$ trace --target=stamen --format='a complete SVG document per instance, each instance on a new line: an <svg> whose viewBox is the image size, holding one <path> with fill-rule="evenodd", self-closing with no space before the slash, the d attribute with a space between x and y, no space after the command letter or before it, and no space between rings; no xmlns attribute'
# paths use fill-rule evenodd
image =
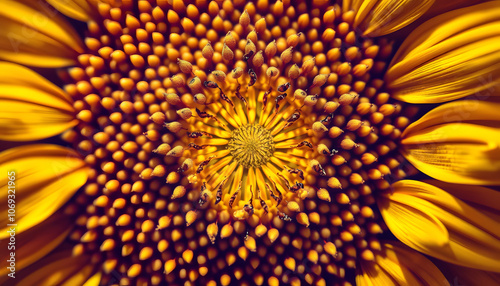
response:
<svg viewBox="0 0 500 286"><path fill-rule="evenodd" d="M246 168L253 167L259 167L267 162L274 152L274 142L269 131L264 128L260 125L246 125L237 129L232 132L231 139L228 144L228 149L231 150L231 154L240 164Z"/></svg>

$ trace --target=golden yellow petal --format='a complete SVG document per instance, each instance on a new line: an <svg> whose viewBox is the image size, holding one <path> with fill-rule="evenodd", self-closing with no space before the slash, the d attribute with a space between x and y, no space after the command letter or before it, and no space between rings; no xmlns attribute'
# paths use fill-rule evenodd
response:
<svg viewBox="0 0 500 286"><path fill-rule="evenodd" d="M65 214L61 211L58 211L50 217L37 225L23 232L16 234L15 264L16 271L19 271L37 261L46 255L62 243L69 233L73 226L74 220L69 215ZM0 276L6 276L9 271L9 262L4 258L0 263ZM0 247L5 250L14 250L8 248L9 239L0 240Z"/></svg>
<svg viewBox="0 0 500 286"><path fill-rule="evenodd" d="M408 205L417 206L423 210L429 207L433 208L427 213L435 215L447 227L448 231L452 231L456 228L465 232L469 228L468 234L471 238L475 237L476 233L483 235L482 231L486 233L483 237L494 236L497 241L500 236L500 223L484 215L478 210L472 207L461 200L449 194L445 191L435 186L423 182L408 180L404 180L393 184L393 189L400 192L393 192L397 196L390 199L401 203L403 197L413 197L408 201ZM500 245L496 245L492 242L492 247L500 249ZM482 198L483 201L493 198ZM454 222L447 225L445 224L448 222ZM482 239L478 234L477 239ZM484 244L489 244L489 242L484 242ZM461 223L461 227L457 226ZM434 205L438 207L430 206Z"/></svg>
<svg viewBox="0 0 500 286"><path fill-rule="evenodd" d="M420 285L418 278L413 274L409 268L402 264L397 260L393 261L386 256L376 255L375 258L378 265L396 282L395 285Z"/></svg>
<svg viewBox="0 0 500 286"><path fill-rule="evenodd" d="M15 85L24 85L32 87L41 90L45 91L46 93L53 94L62 99L65 99L69 103L73 103L72 97L65 92L60 88L32 70L21 65L11 63L7 62L0 62L0 82Z"/></svg>
<svg viewBox="0 0 500 286"><path fill-rule="evenodd" d="M416 133L427 128L439 126L451 123L461 123L478 124L491 127L498 127L500 123L500 114L498 111L500 107L500 103L498 102L483 101L477 100L461 100L440 105L428 112L418 120L407 127L401 137L405 137L412 133Z"/></svg>
<svg viewBox="0 0 500 286"><path fill-rule="evenodd" d="M465 184L490 185L500 185L500 154L499 150L500 138L500 131L498 127L500 123L500 103L469 100L465 100L444 104L432 110L417 121L409 126L402 135L403 154L417 168L424 173L434 178L444 181Z"/></svg>
<svg viewBox="0 0 500 286"><path fill-rule="evenodd" d="M434 186L423 182L407 180L403 180L393 184L393 192L382 196L378 203L383 217L392 233L402 242L418 251L445 261L468 267L491 271L500 271L500 222L489 217L457 198ZM428 235L422 236L418 228L402 228L401 224L407 223L407 219L395 217L396 212L390 209L395 206L406 208L409 213L416 209L439 220L448 232L449 238L447 245L439 248L429 240L436 234L430 230ZM423 222L419 228L427 226L422 218L415 217L415 223ZM422 214L415 212L416 217Z"/></svg>
<svg viewBox="0 0 500 286"><path fill-rule="evenodd" d="M480 242L471 243L467 237L458 235L450 243L450 249L441 253L438 252L433 254L427 253L428 255L433 256L441 260L471 268L474 268L487 271L500 272L500 251L496 250L492 250L488 247L483 246ZM497 239L496 243L499 243Z"/></svg>
<svg viewBox="0 0 500 286"><path fill-rule="evenodd" d="M430 261L427 258L398 242L383 242L383 248L388 259L389 259L396 263L408 268L424 285L448 285L446 279L439 269Z"/></svg>
<svg viewBox="0 0 500 286"><path fill-rule="evenodd" d="M500 39L500 6L496 0L449 12L431 19L412 32L399 49L392 61L385 78L388 87L395 98L404 101L414 103L435 103L448 101L474 94L484 97L497 95L498 88L497 83L500 78L500 47L497 43Z"/></svg>
<svg viewBox="0 0 500 286"><path fill-rule="evenodd" d="M74 29L55 14L44 1L35 1L30 5L21 2L9 0L5 0L0 11L0 24L2 28L0 31L0 58L10 61L32 66L56 68L72 65L76 62L76 58L78 54L83 52L83 46L79 36Z"/></svg>
<svg viewBox="0 0 500 286"><path fill-rule="evenodd" d="M476 186L457 184L453 184L435 180L426 180L423 182L430 184L446 191L446 192L463 201L484 215L496 221L500 221L500 204L497 203L500 201L500 192L490 188L480 186ZM496 233L500 236L500 230Z"/></svg>
<svg viewBox="0 0 500 286"><path fill-rule="evenodd" d="M375 262L360 261L361 271L357 272L356 281L356 285L446 285L448 284L446 279L436 266L422 255L396 242L391 243L383 243L383 249L375 255Z"/></svg>
<svg viewBox="0 0 500 286"><path fill-rule="evenodd" d="M95 270L95 264L89 263L86 265L79 264L79 262L75 262L74 266L79 268L78 272L74 272L65 279L61 286L72 286L76 285L91 286L100 286L100 282L102 274L100 271L94 274ZM52 276L48 281L53 281L54 279ZM49 285L56 285L54 284L46 284ZM74 256L70 258L75 259ZM78 257L75 258L78 259ZM67 273L70 271L66 272Z"/></svg>
<svg viewBox="0 0 500 286"><path fill-rule="evenodd" d="M496 190L490 188L479 186L474 186L448 183L440 181L434 180L426 180L424 182L435 186L444 190L448 193L464 201L469 204L474 204L482 207L478 210L481 211L486 208L496 211L500 211L500 193Z"/></svg>
<svg viewBox="0 0 500 286"><path fill-rule="evenodd" d="M415 244L415 248L421 248L438 249L447 246L449 239L449 235L445 226L433 215L419 210L411 206L411 203L405 204L398 201L392 201L387 198L383 197L378 201L380 210L384 218L384 220L393 233L404 234L408 234L401 240L407 244ZM412 197L407 197L408 199L412 199ZM419 239L414 239L416 237Z"/></svg>
<svg viewBox="0 0 500 286"><path fill-rule="evenodd" d="M454 182L463 184L482 185L500 185L500 154L499 150L500 130L493 128L463 123L455 123L453 124L445 124L441 126L428 128L414 134L410 133L402 140L404 156L418 169L424 173L434 178L447 182ZM471 137L473 134L481 134L481 136Z"/></svg>
<svg viewBox="0 0 500 286"><path fill-rule="evenodd" d="M63 14L69 17L73 18L77 20L86 22L92 19L92 7L90 6L88 1L84 0L67 0L63 1L57 0L48 0L46 1Z"/></svg>
<svg viewBox="0 0 500 286"><path fill-rule="evenodd" d="M58 134L74 126L78 123L74 115L74 111L71 98L62 90L31 70L17 64L2 62L0 68L0 140L11 141L32 141L47 138Z"/></svg>
<svg viewBox="0 0 500 286"><path fill-rule="evenodd" d="M0 179L0 209L2 213L7 213L8 206L7 202L9 194L13 194L14 192L9 191L9 181L15 181L10 186L15 186L15 195L16 211L15 221L19 226L17 235L35 226L49 217L55 212L86 182L88 169L85 163L75 151L55 145L44 144L28 145L10 149L0 153L0 171L5 174L9 174ZM0 219L0 239L6 238L9 221L7 215Z"/></svg>
<svg viewBox="0 0 500 286"><path fill-rule="evenodd" d="M381 0L376 1L372 0L365 0L360 6L355 18L354 27L359 27L364 31L363 35L372 37L385 35L396 31L408 25L413 22L421 16L431 7L435 0Z"/></svg>
<svg viewBox="0 0 500 286"><path fill-rule="evenodd" d="M367 286L388 285L397 285L395 280L391 278L389 274L376 263L374 262L367 262L363 261L359 264L361 265L359 272L356 276L356 286Z"/></svg>
<svg viewBox="0 0 500 286"><path fill-rule="evenodd" d="M53 252L16 274L19 278L16 278L17 285L27 285L48 286L61 285L68 286L83 285L91 277L95 274L95 268L94 264L90 262L90 257L85 255L74 257L72 255L71 245L64 245L54 252Z"/></svg>

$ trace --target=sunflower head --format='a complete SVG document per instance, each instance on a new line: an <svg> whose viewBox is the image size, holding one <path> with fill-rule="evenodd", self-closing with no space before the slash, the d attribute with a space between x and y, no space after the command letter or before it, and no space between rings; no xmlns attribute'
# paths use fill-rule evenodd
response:
<svg viewBox="0 0 500 286"><path fill-rule="evenodd" d="M235 254L244 260L249 259L254 268L262 263L275 268L277 276L288 281L294 277L281 272L276 256L293 249L292 255L283 261L285 268L303 273L306 264L296 262L306 257L329 273L344 279L347 270L355 267L356 255L371 261L374 256L370 247L385 227L373 206L373 189L388 189L390 177L404 178L405 172L398 168L402 158L393 154L399 135L409 121L401 103L391 101L389 94L383 91L381 77L391 51L391 42L361 39L352 27L354 12L321 3L293 6L280 2L257 5L225 2L221 7L213 2L203 9L189 5L174 9L150 6L140 1L140 20L127 11L123 27L116 15L119 7L104 11L102 26L91 23L87 47L90 53L81 57L82 68L71 69L70 75L77 82L66 90L84 91L101 81L101 106L92 103L93 94L85 95L77 116L86 124L78 126L76 132L89 139L78 140L77 147L90 153L85 160L96 167L94 181L106 187L97 204L117 226L106 229L121 236L120 241L136 240L133 244L125 243L120 256L138 254L139 261L168 263L167 282L182 278L183 268L178 269L169 262L179 254L187 253L210 260L219 261L214 267L239 267L230 257ZM131 280L148 272L140 262L126 271ZM103 241L101 250L111 250L111 240L90 229L91 236ZM85 81L82 72L91 69L102 80ZM228 243L234 247L241 243L245 247L233 252L227 250ZM276 258L261 263L262 255ZM94 133L96 123L104 130ZM128 204L141 206L133 212ZM269 253L265 249L274 244L275 248ZM89 220L97 209L91 208ZM120 265L107 264L114 269Z"/></svg>
<svg viewBox="0 0 500 286"><path fill-rule="evenodd" d="M485 15L486 22L463 21L459 12L448 14L444 25L432 20L407 40L393 57L393 41L384 36L407 25L425 12L434 1L408 1L395 6L386 1L344 1L342 5L324 1L190 1L69 1L65 3L47 0L55 8L88 24L83 43L72 41L76 34L41 29L34 42L48 46L45 62L53 66L75 65L58 73L65 82L64 92L15 64L0 64L26 75L26 79L3 72L4 77L27 85L23 89L6 85L8 105L15 108L16 92L22 94L35 90L37 96L22 99L50 128L38 130L36 124L20 120L31 133L5 128L19 140L46 138L69 128L62 136L77 152L39 144L32 151L21 147L19 163L10 152L0 154L1 159L17 166L38 164L37 151L52 156L57 164L66 159L62 173L76 183L63 197L69 197L88 179L82 190L61 214L74 214L76 227L54 238L59 241L67 236L72 242L72 253L100 266L100 284L141 285L229 285L272 284L348 285L369 281L373 284L410 283L440 284L444 279L435 266L420 255L386 239L388 228L404 243L424 253L449 246L460 264L480 268L484 252L466 252L465 244L479 250L457 230L486 222L490 229L496 224L480 213L468 222L463 210L475 210L447 193L454 193L475 205L485 202L465 196L456 186L401 180L416 172L405 159L436 178L441 171L445 181L498 183L484 167L488 161L484 153L495 153L489 138L498 138L498 132L488 127L481 128L488 140L471 141L456 132L473 133L478 123L495 117L495 105L480 104L484 114L473 113L462 126L449 126L438 120L460 104L454 103L437 108L410 125L418 109L395 99L411 102L423 100L422 85L438 95L431 100L460 97L457 86L470 91L474 87L462 68L437 70L435 80L431 73L439 66L451 66L463 52L475 71L498 54L489 39L497 9ZM472 230L469 236L495 250L498 233L484 228ZM25 4L12 2L12 10L40 14ZM47 175L44 182L60 186L49 172L37 166L32 169ZM51 215L27 215L33 225ZM467 155L479 157L481 164L465 164ZM455 35L457 22L471 30ZM471 44L465 34L484 39ZM482 197L491 196L491 189L478 190ZM63 203L52 197L47 200L59 208ZM422 229L429 228L438 238L430 238ZM446 88L436 82L444 79L451 81ZM455 51L449 47L459 43L466 46ZM450 261L449 254L438 253L439 258ZM24 28L38 30L29 20ZM487 260L491 271L499 263ZM51 27L57 27L57 20L48 20ZM423 262L417 267L408 267L415 261ZM27 61L12 54L12 60ZM61 221L58 215L47 222ZM56 110L57 118L46 116ZM30 52L22 45L20 53ZM1 17L11 17L0 10ZM468 262L465 253L474 257Z"/></svg>
<svg viewBox="0 0 500 286"><path fill-rule="evenodd" d="M104 30L93 26L90 32L96 41L87 40L87 49L107 56L92 54L82 58L83 69L104 67L99 74L106 79L100 89L110 94L101 96L101 107L80 108L78 116L88 126L78 126L77 132L89 139L78 141L78 147L88 152L87 161L96 166L94 181L105 186L105 192L99 199L99 207L114 218L121 241L138 241L125 244L120 256L138 254L139 260L166 263L167 281L175 281L188 270L171 264L176 255L191 253L204 265L207 258L218 262L213 267L233 267L237 273L244 270L231 257L249 260L254 268L261 264L274 268L278 277L288 281L296 279L282 272L277 255L294 250L283 262L286 269L304 273L307 262L297 262L306 257L324 271L344 279L347 269L354 269L357 255L363 259L372 260L377 235L385 227L373 207L373 189L388 189L390 177L404 178L405 172L398 168L402 158L393 154L399 135L409 121L401 103L391 101L389 94L383 91L381 77L391 51L391 42L361 39L352 27L354 12L317 2L295 6L280 2L259 5L227 2L220 6L212 2L205 9L190 5L174 8L154 7L140 1L141 19L126 11L125 26L118 30L117 8L111 8L103 17ZM86 82L77 67L70 72L77 91L96 83ZM136 279L148 271L141 262L127 270L129 279ZM96 42L99 38L118 43L115 49ZM96 233L96 240L104 239L103 250L107 251L110 241ZM105 130L97 133L90 131L96 123ZM132 213L129 204L141 206ZM228 244L238 249L234 252L228 250ZM260 260L265 256L273 258L265 262ZM231 278L242 279L243 272ZM254 275L252 279L260 280L264 276ZM265 249L274 244L274 251ZM83 98L88 102L92 94Z"/></svg>

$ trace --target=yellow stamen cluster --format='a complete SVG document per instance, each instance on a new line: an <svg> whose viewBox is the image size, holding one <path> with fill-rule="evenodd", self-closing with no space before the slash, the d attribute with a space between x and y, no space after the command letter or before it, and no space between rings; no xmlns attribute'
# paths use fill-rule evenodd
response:
<svg viewBox="0 0 500 286"><path fill-rule="evenodd" d="M227 148L231 151L231 154L239 164L244 166L245 168L254 167L259 167L267 162L274 152L274 141L269 131L260 125L251 124L243 126L233 131Z"/></svg>
<svg viewBox="0 0 500 286"><path fill-rule="evenodd" d="M376 237L386 229L375 206L375 194L388 188L391 180L406 177L406 172L399 166L403 159L395 153L396 143L412 112L390 98L383 90L382 74L392 52L392 44L385 39L373 40L360 38L352 27L355 14L327 1L228 1L139 0L99 5L100 22L88 22L87 53L79 56L80 65L61 75L69 83L65 90L74 97L81 124L63 136L81 152L92 169L84 193L76 201L86 208L76 221L78 227L70 237L77 242L74 253L96 253L104 271L103 285L120 275L119 285L278 285L282 283L319 285L352 283L358 259L372 260L381 247Z"/></svg>

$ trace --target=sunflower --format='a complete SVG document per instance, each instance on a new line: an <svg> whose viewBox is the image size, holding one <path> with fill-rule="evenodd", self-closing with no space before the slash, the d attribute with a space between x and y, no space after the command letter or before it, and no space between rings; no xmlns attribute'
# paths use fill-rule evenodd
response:
<svg viewBox="0 0 500 286"><path fill-rule="evenodd" d="M494 187L500 185L500 102L500 2L405 0L326 1L160 0L8 0L0 8L0 138L3 148L0 154L2 213L1 249L15 260L1 259L0 282L4 285L371 285L443 285L453 281L491 285L500 282L500 194Z"/></svg>

